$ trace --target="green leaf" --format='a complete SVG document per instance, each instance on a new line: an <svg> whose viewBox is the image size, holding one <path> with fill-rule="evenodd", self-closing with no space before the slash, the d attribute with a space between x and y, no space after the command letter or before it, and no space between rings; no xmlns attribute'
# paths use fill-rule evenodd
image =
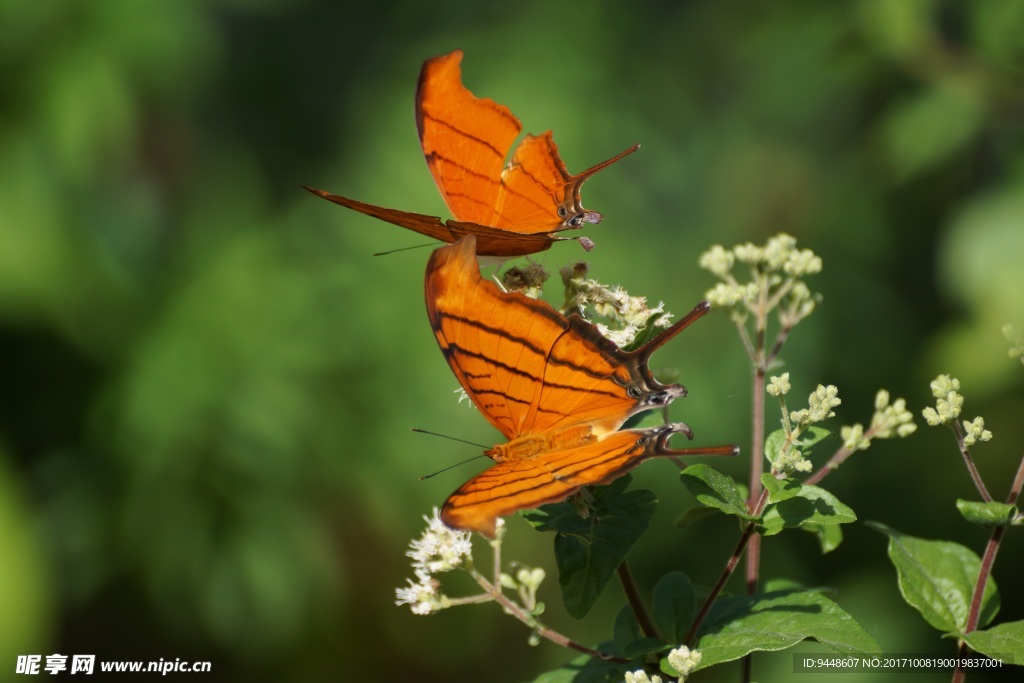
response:
<svg viewBox="0 0 1024 683"><path fill-rule="evenodd" d="M817 536L822 554L826 554L836 549L843 542L843 534L841 526L834 524L820 525L812 523L807 523L802 525L801 529Z"/></svg>
<svg viewBox="0 0 1024 683"><path fill-rule="evenodd" d="M794 528L808 523L816 525L833 525L853 522L857 519L854 511L841 502L832 494L824 489L814 486L801 485L799 493L778 503L768 504L760 522L762 533L767 536L773 535L785 528Z"/></svg>
<svg viewBox="0 0 1024 683"><path fill-rule="evenodd" d="M994 501L988 503L976 501L967 501L959 498L956 502L957 508L963 517L970 522L985 527L1001 526L1010 524L1018 515L1018 507Z"/></svg>
<svg viewBox="0 0 1024 683"><path fill-rule="evenodd" d="M727 514L738 516L744 519L751 520L755 518L748 513L744 500L736 483L731 477L705 464L696 464L688 467L680 473L682 483L696 498L703 505L717 509Z"/></svg>
<svg viewBox="0 0 1024 683"><path fill-rule="evenodd" d="M1011 662L1017 665L1024 665L1024 621L1018 621L1000 624L984 631L975 631L961 636L973 650L993 658L1000 658L1007 662Z"/></svg>
<svg viewBox="0 0 1024 683"><path fill-rule="evenodd" d="M623 652L623 656L628 659L632 659L654 653L670 649L672 646L658 638L645 636L627 645Z"/></svg>
<svg viewBox="0 0 1024 683"><path fill-rule="evenodd" d="M782 450L786 443L786 432L782 428L769 434L765 443L765 455L769 462L774 463L778 457L782 452Z"/></svg>
<svg viewBox="0 0 1024 683"><path fill-rule="evenodd" d="M620 654L632 643L644 637L634 614L628 605L622 607L617 615L614 623L613 632L615 651Z"/></svg>
<svg viewBox="0 0 1024 683"><path fill-rule="evenodd" d="M570 503L546 505L523 516L540 531L557 531L554 541L555 558L559 569L559 579L564 604L569 614L578 619L586 615L613 576L631 548L647 528L657 505L655 494L646 490L625 491L630 479L627 475L606 486L594 488L592 508L587 519L580 516L575 506Z"/></svg>
<svg viewBox="0 0 1024 683"><path fill-rule="evenodd" d="M583 655L552 671L547 672L534 679L533 683L622 683L626 673L639 668L636 664L625 662L612 662Z"/></svg>
<svg viewBox="0 0 1024 683"><path fill-rule="evenodd" d="M762 484L769 493L769 503L776 503L793 497L799 495L802 485L799 481L791 478L777 479L772 473L764 473L761 478Z"/></svg>
<svg viewBox="0 0 1024 683"><path fill-rule="evenodd" d="M924 618L932 627L949 634L960 635L965 627L974 588L981 566L979 557L968 548L952 542L926 540L905 535L882 524L868 522L869 526L889 536L888 555L897 571L899 587L905 601L920 612ZM994 580L990 577L986 585L979 622L980 627L989 624L999 609L999 596Z"/></svg>
<svg viewBox="0 0 1024 683"><path fill-rule="evenodd" d="M806 591L781 591L761 595L721 598L714 605L698 632L697 647L703 654L699 669L741 658L752 652L782 650L806 639L816 640L834 652L842 654L878 654L881 650L876 641L841 607L818 592Z"/></svg>
<svg viewBox="0 0 1024 683"><path fill-rule="evenodd" d="M655 586L653 592L653 619L662 636L672 643L681 643L694 618L696 610L696 593L688 575L679 571L673 571L662 577Z"/></svg>

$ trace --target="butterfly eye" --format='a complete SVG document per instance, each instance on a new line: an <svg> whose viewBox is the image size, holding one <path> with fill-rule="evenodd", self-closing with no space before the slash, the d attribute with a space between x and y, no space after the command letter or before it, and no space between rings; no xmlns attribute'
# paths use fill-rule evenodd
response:
<svg viewBox="0 0 1024 683"><path fill-rule="evenodd" d="M584 220L584 214L577 214L567 221L565 222L570 226L575 228L579 227L583 224Z"/></svg>

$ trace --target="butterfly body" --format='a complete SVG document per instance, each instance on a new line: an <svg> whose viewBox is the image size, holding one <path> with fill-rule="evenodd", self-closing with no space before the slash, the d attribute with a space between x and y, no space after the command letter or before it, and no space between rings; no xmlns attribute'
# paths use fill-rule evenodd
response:
<svg viewBox="0 0 1024 683"><path fill-rule="evenodd" d="M593 424L576 424L550 433L536 434L530 434L516 438L504 444L498 444L484 453L496 462L531 459L554 450L562 450L586 445L596 439Z"/></svg>
<svg viewBox="0 0 1024 683"><path fill-rule="evenodd" d="M664 406L687 393L681 384L662 385L651 374L647 361L656 349L710 309L705 303L636 350L624 352L600 334L595 327L577 316L564 317L544 302L513 292L504 292L480 274L475 251L475 238L471 236L435 251L428 263L425 283L428 317L444 357L475 406L509 441L485 451L497 464L467 482L446 501L440 516L451 526L493 535L496 519L516 511L562 500L583 486L608 483L652 456L735 453L733 446L673 451L667 443L674 433L692 438L692 431L682 422L645 429L619 429L629 417L649 409Z"/></svg>

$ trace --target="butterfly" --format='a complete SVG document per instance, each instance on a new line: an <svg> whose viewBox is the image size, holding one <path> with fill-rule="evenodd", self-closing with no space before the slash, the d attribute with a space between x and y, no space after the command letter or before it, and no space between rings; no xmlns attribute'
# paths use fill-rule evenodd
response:
<svg viewBox="0 0 1024 683"><path fill-rule="evenodd" d="M563 316L545 302L502 290L481 275L475 252L476 238L470 234L449 246L437 249L429 260L424 281L429 321L445 358L470 399L488 421L509 440L484 452L497 463L467 482L445 501L440 518L451 527L472 530L493 538L497 517L563 500L584 486L608 483L652 456L731 455L738 452L735 445L676 450L669 447L670 436L680 433L692 439L691 429L681 421L650 428L619 429L631 415L667 405L687 392L681 384L662 385L652 375L647 364L654 351L711 309L707 301L635 350L624 351L600 334L596 327L577 315Z"/></svg>
<svg viewBox="0 0 1024 683"><path fill-rule="evenodd" d="M639 144L577 175L570 174L561 159L550 131L524 137L505 164L510 151L523 126L507 107L485 98L477 98L461 83L461 49L448 54L428 59L421 68L416 97L416 121L421 144L429 168L454 219L442 222L441 218L376 206L305 186L310 193L349 208L445 242L453 242L465 235L477 236L477 253L482 256L511 257L546 251L555 241L577 238L587 251L594 245L587 237L573 238L557 236L558 232L601 221L602 214L583 208L580 197L581 187L588 178L639 148Z"/></svg>

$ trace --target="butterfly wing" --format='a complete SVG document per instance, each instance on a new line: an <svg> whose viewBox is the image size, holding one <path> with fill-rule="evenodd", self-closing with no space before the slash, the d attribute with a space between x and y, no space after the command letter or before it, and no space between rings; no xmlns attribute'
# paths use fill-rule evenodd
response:
<svg viewBox="0 0 1024 683"><path fill-rule="evenodd" d="M513 143L523 129L521 123L508 108L489 99L476 97L462 84L460 67L462 51L456 51L427 60L422 68L416 98L417 123L422 147L430 170L448 206L457 219L491 226L522 234L548 233L600 222L601 214L583 209L580 203L580 187L587 178L637 149L638 145L576 176L569 173L560 157L550 131L539 136L527 135L515 149L506 168L505 163Z"/></svg>
<svg viewBox="0 0 1024 683"><path fill-rule="evenodd" d="M377 206L309 187L303 186L309 192L331 202L438 240L451 243L468 234L476 235L479 256L513 257L537 253L548 249L553 243L567 238L554 237L543 234L524 235L484 225L460 221L444 221L436 217Z"/></svg>
<svg viewBox="0 0 1024 683"><path fill-rule="evenodd" d="M521 131L521 123L508 108L489 99L476 97L462 85L460 64L462 57L461 49L427 60L421 71L416 98L416 117L421 143L428 165L441 193L453 214L459 220L495 226L502 171L512 144Z"/></svg>
<svg viewBox="0 0 1024 683"><path fill-rule="evenodd" d="M441 349L458 380L483 415L509 439L582 423L591 425L596 436L614 430L636 412L664 405L686 392L681 385L662 386L649 374L644 353L622 351L579 317L566 318L544 302L515 293L504 293L492 282L481 277L475 254L475 238L469 235L453 245L436 250L428 262L425 285L428 316Z"/></svg>
<svg viewBox="0 0 1024 683"><path fill-rule="evenodd" d="M549 452L527 460L513 460L499 463L471 479L448 498L441 511L441 518L448 526L476 531L490 537L494 536L496 519L516 512L563 500L584 486L609 483L650 457L678 455L685 452L672 450L667 443L672 434L681 433L690 436L689 428L681 422L652 428L617 431L578 447Z"/></svg>

